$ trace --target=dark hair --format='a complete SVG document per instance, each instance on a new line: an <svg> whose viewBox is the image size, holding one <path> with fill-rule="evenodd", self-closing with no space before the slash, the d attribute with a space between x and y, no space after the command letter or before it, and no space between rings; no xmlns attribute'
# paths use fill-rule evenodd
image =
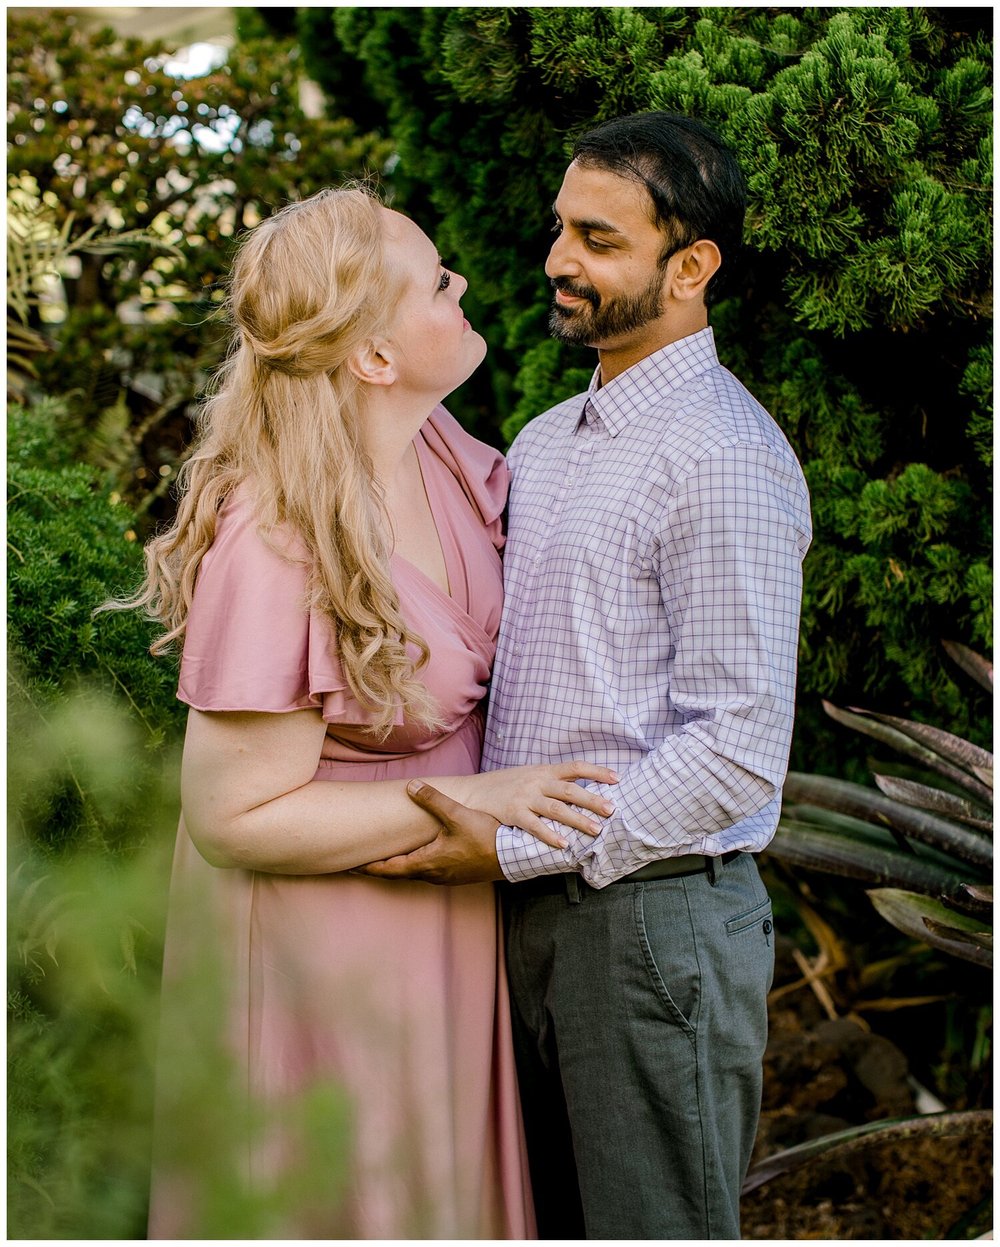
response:
<svg viewBox="0 0 1000 1247"><path fill-rule="evenodd" d="M723 269L728 276L741 247L746 206L746 181L734 155L713 130L693 118L657 111L611 119L576 138L571 158L582 165L599 168L639 181L646 187L652 201L654 224L666 234L668 242L660 263L677 251L703 238L717 243L724 263L706 287L706 303L711 303L718 294Z"/></svg>

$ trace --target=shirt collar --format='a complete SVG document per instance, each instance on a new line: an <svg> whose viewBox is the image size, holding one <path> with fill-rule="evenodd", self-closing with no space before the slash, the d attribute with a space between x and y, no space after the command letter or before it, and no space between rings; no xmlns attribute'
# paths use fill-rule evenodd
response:
<svg viewBox="0 0 1000 1247"><path fill-rule="evenodd" d="M585 417L591 421L591 411L598 417L613 438L636 417L670 393L719 364L712 327L708 327L670 344L651 354L617 376L605 386L600 386L600 366L596 369L588 390L588 402L584 410Z"/></svg>

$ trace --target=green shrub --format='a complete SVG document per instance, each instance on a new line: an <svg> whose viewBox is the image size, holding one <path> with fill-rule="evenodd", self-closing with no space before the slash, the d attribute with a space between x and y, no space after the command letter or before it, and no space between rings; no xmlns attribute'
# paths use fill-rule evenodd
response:
<svg viewBox="0 0 1000 1247"><path fill-rule="evenodd" d="M132 590L142 576L142 552L132 527L134 520L94 468L79 460L83 436L60 403L49 400L30 408L11 406L8 429L8 589L10 713L12 729L19 737L47 726L48 754L38 754L39 770L48 778L11 788L15 824L53 848L78 843L113 846L143 838L135 807L94 799L94 790L66 742L74 738L73 723L67 720L68 693L86 690L97 734L108 751L119 751L128 761L124 791L140 799L146 789L159 783L164 743L176 737L183 723L183 708L176 700L176 664L148 656L153 628L134 611L92 615L108 597ZM119 702L127 708L127 731L98 726Z"/></svg>
<svg viewBox="0 0 1000 1247"><path fill-rule="evenodd" d="M554 200L574 134L608 116L659 108L693 114L719 129L739 155L750 179L746 256L727 299L711 313L721 357L775 415L801 458L812 489L816 538L807 562L800 673L801 705L813 707L822 695L842 703L884 706L976 739L987 716L957 688L936 657L940 639L960 637L981 648L991 644L991 183L991 51L989 18L975 10L884 8L816 9L652 8L316 8L299 10L300 35L309 72L328 89L334 110L349 109L351 98L394 139L400 158L393 176L401 200L472 283L465 303L491 345L485 371L455 401L456 413L480 435L500 445L539 410L583 387L594 354L547 339L548 293L542 270ZM798 766L844 766L840 746L810 709L800 717Z"/></svg>

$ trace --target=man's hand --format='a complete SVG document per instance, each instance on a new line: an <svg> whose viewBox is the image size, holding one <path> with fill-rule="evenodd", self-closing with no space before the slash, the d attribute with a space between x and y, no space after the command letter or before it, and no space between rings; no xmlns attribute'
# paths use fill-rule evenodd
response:
<svg viewBox="0 0 1000 1247"><path fill-rule="evenodd" d="M500 823L492 815L466 807L419 780L410 780L406 789L410 799L441 822L441 831L433 841L412 852L356 868L356 872L380 878L417 879L436 884L458 884L503 880L496 850L496 833Z"/></svg>

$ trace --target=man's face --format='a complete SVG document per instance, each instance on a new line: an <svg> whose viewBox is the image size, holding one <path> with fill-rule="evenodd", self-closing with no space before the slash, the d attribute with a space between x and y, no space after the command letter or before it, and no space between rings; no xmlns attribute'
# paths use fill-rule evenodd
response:
<svg viewBox="0 0 1000 1247"><path fill-rule="evenodd" d="M569 165L554 206L557 234L544 269L556 291L549 321L553 335L571 343L607 349L640 346L643 353L658 348L664 316L664 291L667 269L661 259L667 239L653 223L648 192L643 185L605 170L574 164Z"/></svg>

